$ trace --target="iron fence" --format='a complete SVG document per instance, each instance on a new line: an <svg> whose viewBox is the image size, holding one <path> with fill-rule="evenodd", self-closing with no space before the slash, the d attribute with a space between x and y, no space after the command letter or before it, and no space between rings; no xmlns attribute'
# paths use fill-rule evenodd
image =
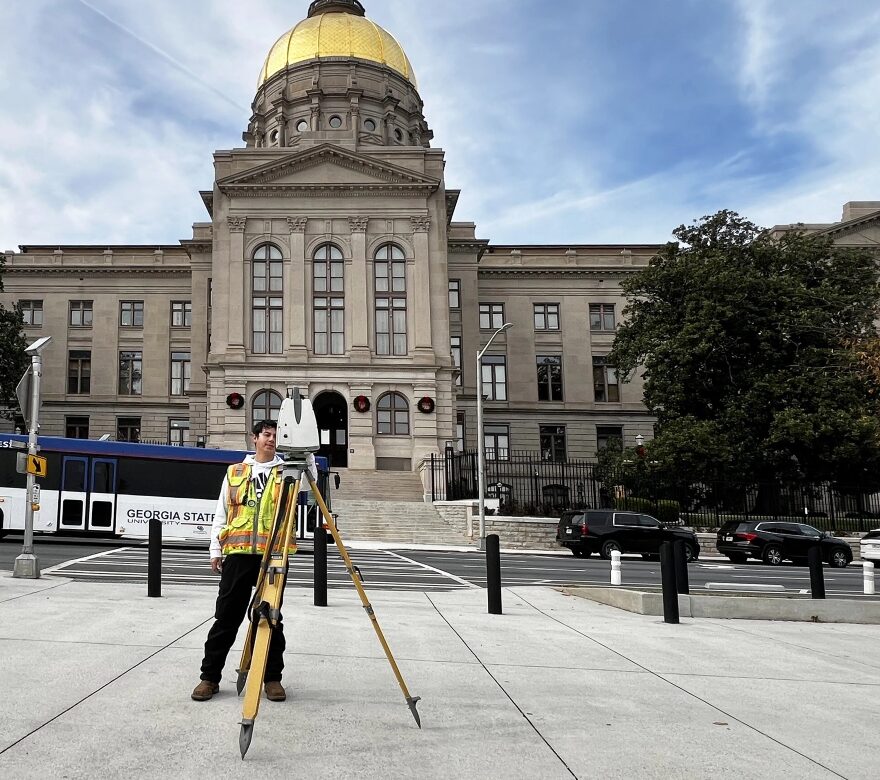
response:
<svg viewBox="0 0 880 780"><path fill-rule="evenodd" d="M710 483L691 483L680 479L672 480L639 463L612 470L594 461L581 460L549 461L532 451L490 452L485 461L485 496L501 515L554 517L566 509L613 507L649 513L666 522L701 528L716 528L730 520L782 520L802 522L823 530L840 531L866 531L880 526L880 492L857 485L838 485L792 481L739 483L721 479ZM432 455L430 462L432 500L476 499L478 495L477 453L473 451L456 452L449 448L441 455Z"/></svg>

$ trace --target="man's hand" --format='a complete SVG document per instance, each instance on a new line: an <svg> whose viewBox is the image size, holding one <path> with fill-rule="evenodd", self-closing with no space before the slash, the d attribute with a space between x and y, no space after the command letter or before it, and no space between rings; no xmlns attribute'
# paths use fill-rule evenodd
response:
<svg viewBox="0 0 880 780"><path fill-rule="evenodd" d="M211 566L212 572L216 573L220 573L222 569L222 557L215 557L211 559Z"/></svg>

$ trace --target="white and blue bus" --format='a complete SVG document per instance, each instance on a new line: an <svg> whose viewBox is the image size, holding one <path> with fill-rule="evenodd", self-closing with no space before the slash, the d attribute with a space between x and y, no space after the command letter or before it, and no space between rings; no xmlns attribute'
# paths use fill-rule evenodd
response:
<svg viewBox="0 0 880 780"><path fill-rule="evenodd" d="M47 476L40 479L39 509L34 512L34 531L38 533L66 533L107 536L146 537L150 520L156 518L162 521L164 539L208 540L219 490L228 465L241 461L247 453L240 451L40 436L40 455L47 458ZM24 529L26 497L26 476L16 471L16 454L27 441L24 435L0 434L0 535ZM312 538L318 510L312 506L298 511L297 535L299 539ZM319 456L316 460L319 474L317 484L326 502L330 506L327 459Z"/></svg>

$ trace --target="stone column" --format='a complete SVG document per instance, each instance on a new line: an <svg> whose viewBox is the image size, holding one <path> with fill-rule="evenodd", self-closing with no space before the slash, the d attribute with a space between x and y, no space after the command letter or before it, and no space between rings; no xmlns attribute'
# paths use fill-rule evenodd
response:
<svg viewBox="0 0 880 780"><path fill-rule="evenodd" d="M289 336L287 353L290 358L306 361L308 356L307 333L306 289L311 287L311 280L306 278L305 255L305 233L307 222L307 217L288 217L287 221L290 234L290 246L291 256L287 274L285 274L284 283L285 297L289 306L288 330Z"/></svg>
<svg viewBox="0 0 880 780"><path fill-rule="evenodd" d="M366 233L370 217L349 217L349 225L351 232L352 255L350 277L345 281L346 295L346 311L350 313L350 322L346 323L350 347L350 356L356 360L368 361L370 356L369 333L369 312L371 311L368 292L369 284L367 276Z"/></svg>
<svg viewBox="0 0 880 780"><path fill-rule="evenodd" d="M412 304L411 310L413 314L414 326L414 346L416 358L422 357L434 361L431 332L430 256L428 238L431 223L430 216L412 216L411 221L415 254L414 265L413 293L409 297Z"/></svg>
<svg viewBox="0 0 880 780"><path fill-rule="evenodd" d="M244 274L244 236L247 218L242 216L228 216L227 221L230 233L228 316L228 355L245 358L245 343L244 338L246 313L250 311L250 306L245 306L245 300L251 286Z"/></svg>

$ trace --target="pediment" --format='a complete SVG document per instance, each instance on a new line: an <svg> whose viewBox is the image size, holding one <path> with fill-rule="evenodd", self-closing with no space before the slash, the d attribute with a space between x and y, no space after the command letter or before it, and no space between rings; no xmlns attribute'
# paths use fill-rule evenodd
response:
<svg viewBox="0 0 880 780"><path fill-rule="evenodd" d="M296 152L260 166L221 179L217 183L220 190L229 194L248 195L270 195L280 192L362 190L372 190L408 192L417 191L432 192L440 185L438 180L409 170L328 144L304 151Z"/></svg>
<svg viewBox="0 0 880 780"><path fill-rule="evenodd" d="M880 242L880 210L846 222L836 224L822 231L833 239L836 244L847 246L871 246L876 247Z"/></svg>

